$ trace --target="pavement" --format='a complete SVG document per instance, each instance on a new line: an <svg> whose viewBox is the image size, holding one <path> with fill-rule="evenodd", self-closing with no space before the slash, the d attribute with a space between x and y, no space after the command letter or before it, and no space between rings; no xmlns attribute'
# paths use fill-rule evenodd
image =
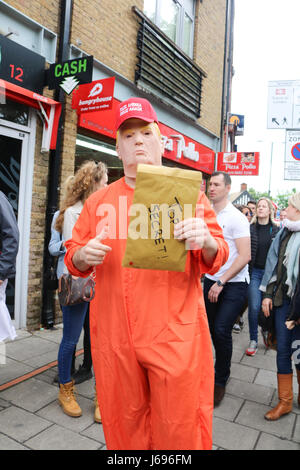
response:
<svg viewBox="0 0 300 470"><path fill-rule="evenodd" d="M65 416L57 402L58 388L52 381L57 371L57 354L62 335L62 326L60 325L54 330L39 330L31 333L25 330L17 330L18 336L14 341L0 342L0 450L106 450L105 441L102 425L93 422L94 378L77 386L78 400L84 413L79 419ZM275 422L269 422L264 419L264 413L277 403L276 352L270 350L266 351L260 338L258 353L253 357L247 357L244 352L249 342L247 325L240 334L233 334L234 345L231 375L222 404L214 410L213 433L213 450L300 450L300 409L297 404L298 383L294 376L294 410L288 415ZM82 361L80 354L76 360L77 368ZM78 347L79 354L82 345L82 335Z"/></svg>

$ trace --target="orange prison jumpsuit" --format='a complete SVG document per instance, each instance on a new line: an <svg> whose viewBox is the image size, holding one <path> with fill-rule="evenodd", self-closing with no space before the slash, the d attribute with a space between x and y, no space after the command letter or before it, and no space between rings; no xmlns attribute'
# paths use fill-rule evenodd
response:
<svg viewBox="0 0 300 470"><path fill-rule="evenodd" d="M90 323L91 345L96 384L107 448L115 450L150 449L175 450L212 449L212 426L214 371L211 341L200 281L200 273L216 273L227 260L228 248L206 196L201 191L198 202L205 206L204 218L212 234L216 238L219 249L212 268L208 268L202 259L201 250L189 252L185 272L174 272L123 268L121 264L125 251L126 239L107 239L102 242L112 247L112 251L107 254L102 265L96 267L96 294L90 308ZM134 190L128 186L123 178L92 195L87 201L73 230L72 239L66 242L67 250L65 262L69 271L74 275L83 275L71 263L74 252L98 234L97 224L101 217L95 214L102 203L113 204L116 210L117 234L119 227L119 196L127 196L128 208L132 203Z"/></svg>

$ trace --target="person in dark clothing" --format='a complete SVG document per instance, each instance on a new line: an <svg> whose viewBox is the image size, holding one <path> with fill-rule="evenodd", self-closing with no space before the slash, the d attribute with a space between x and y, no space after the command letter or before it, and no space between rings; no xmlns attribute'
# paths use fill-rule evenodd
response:
<svg viewBox="0 0 300 470"><path fill-rule="evenodd" d="M295 193L289 199L289 204L286 210L287 216L284 221L284 225L275 238L269 250L266 263L264 276L261 283L260 289L263 293L262 309L266 318L271 317L274 323L277 346L277 354L276 358L277 368L278 396L279 400L277 405L265 414L265 419L272 421L277 420L282 416L291 412L293 408L293 375L292 360L294 360L297 371L298 381L300 385L300 367L299 354L294 350L300 343L300 324L290 330L287 326L286 321L295 318L293 303L298 298L297 289L299 274L300 236L300 193ZM297 306L295 302L294 309ZM300 400L298 396L298 404Z"/></svg>
<svg viewBox="0 0 300 470"><path fill-rule="evenodd" d="M19 240L19 232L16 219L11 204L4 194L4 193L0 191L0 341L2 341L9 337L11 339L15 339L16 335L15 329L11 321L10 315L5 302L6 298L5 293L8 279L14 277L16 270L16 257L18 252Z"/></svg>
<svg viewBox="0 0 300 470"><path fill-rule="evenodd" d="M259 289L264 273L265 265L269 248L280 228L274 223L274 209L271 201L267 198L260 198L257 204L257 210L250 226L251 246L251 260L249 264L250 282L248 293L248 319L249 323L250 343L246 351L247 356L253 356L257 353L258 335L258 316L261 308L262 298L262 293Z"/></svg>

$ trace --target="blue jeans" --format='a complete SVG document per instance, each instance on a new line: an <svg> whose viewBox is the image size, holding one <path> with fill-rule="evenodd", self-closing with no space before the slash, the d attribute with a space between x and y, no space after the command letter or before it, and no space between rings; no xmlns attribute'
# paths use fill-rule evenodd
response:
<svg viewBox="0 0 300 470"><path fill-rule="evenodd" d="M248 318L249 324L250 340L254 340L254 341L258 342L258 316L261 308L262 300L262 293L259 289L260 284L263 277L264 271L263 269L253 268L251 275L251 278L249 286L248 295Z"/></svg>
<svg viewBox="0 0 300 470"><path fill-rule="evenodd" d="M204 296L209 325L213 343L215 350L215 384L225 387L230 376L230 372L232 353L232 329L237 317L240 313L246 299L248 287L247 282L230 282L225 285L218 299L218 303L211 303L208 299L208 293L211 287L215 282L209 279L205 278L204 283Z"/></svg>
<svg viewBox="0 0 300 470"><path fill-rule="evenodd" d="M73 353L76 347L82 330L88 306L87 301L73 306L62 306L63 318L63 335L58 354L58 365L59 381L62 385L71 381L71 370Z"/></svg>
<svg viewBox="0 0 300 470"><path fill-rule="evenodd" d="M274 307L275 323L277 346L277 370L279 374L289 374L293 372L292 367L292 356L293 358L297 369L300 370L300 326L295 326L292 330L288 330L285 324L290 308L290 301L284 300L282 307Z"/></svg>

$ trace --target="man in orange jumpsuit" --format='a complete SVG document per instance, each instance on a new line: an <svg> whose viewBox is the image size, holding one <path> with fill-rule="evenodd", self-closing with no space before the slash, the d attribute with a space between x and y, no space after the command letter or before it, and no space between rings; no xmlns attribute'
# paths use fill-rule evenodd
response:
<svg viewBox="0 0 300 470"><path fill-rule="evenodd" d="M174 228L174 235L183 242L188 241L189 249L185 272L175 272L122 268L122 261L126 246L123 223L132 203L138 163L161 165L163 146L158 127L156 114L149 101L138 98L132 98L120 104L117 116L117 152L123 163L125 177L93 194L87 201L73 230L72 239L66 242L67 251L65 262L70 272L76 276L89 275L96 266L96 294L90 308L91 336L91 345L96 384L107 448L115 450L166 449L175 450L212 449L212 424L214 371L211 342L200 281L200 273L216 273L228 258L228 247L205 194L200 192L198 202L203 210L203 218L195 217L179 222ZM108 235L111 227L99 229L103 215L112 206L115 212L116 236Z"/></svg>

